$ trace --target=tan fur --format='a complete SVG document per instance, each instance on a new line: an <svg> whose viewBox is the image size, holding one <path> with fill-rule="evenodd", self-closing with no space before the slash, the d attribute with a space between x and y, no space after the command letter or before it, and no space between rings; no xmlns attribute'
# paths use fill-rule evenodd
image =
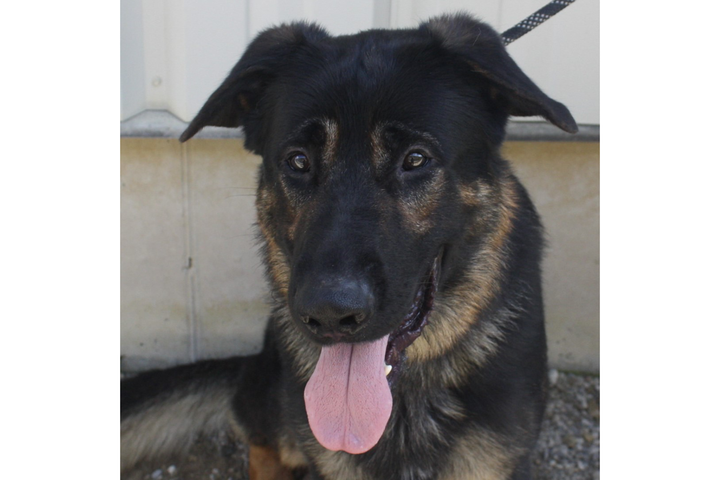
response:
<svg viewBox="0 0 720 480"><path fill-rule="evenodd" d="M466 281L459 283L456 288L437 296L434 309L422 334L407 350L408 361L413 362L427 361L450 352L459 339L464 336L475 322L481 311L485 309L496 294L506 255L503 248L511 231L513 219L517 208L515 185L511 178L500 183L497 192L491 192L490 187L479 183L476 188L476 195L479 204L492 205L492 197L501 198L494 212L497 218L494 225L478 225L473 228L489 228L492 232L487 240L470 260ZM494 347L501 338L500 325L489 323L483 325L482 345L487 349L482 359L493 353ZM480 218L477 222L488 222L486 218Z"/></svg>
<svg viewBox="0 0 720 480"><path fill-rule="evenodd" d="M129 469L143 460L165 456L171 453L187 449L198 435L221 431L227 427L231 414L231 400L233 391L229 389L213 392L200 392L189 395L179 392L173 396L123 420L121 427L121 464L124 470ZM245 435L239 430L241 438Z"/></svg>
<svg viewBox="0 0 720 480"><path fill-rule="evenodd" d="M309 463L307 458L298 447L294 440L293 440L287 435L283 435L279 440L279 454L281 463L291 469L306 467Z"/></svg>
<svg viewBox="0 0 720 480"><path fill-rule="evenodd" d="M466 207L471 208L479 208L480 206L479 202L478 185L459 184L459 189L461 201Z"/></svg>
<svg viewBox="0 0 720 480"><path fill-rule="evenodd" d="M262 235L266 244L266 258L270 275L270 281L275 292L285 298L287 297L287 293L290 277L290 267L285 256L282 253L273 235L274 231L271 227L270 213L275 207L276 201L272 193L268 189L260 187L258 191L256 206L258 214L258 223Z"/></svg>
<svg viewBox="0 0 720 480"><path fill-rule="evenodd" d="M388 160L388 155L386 151L382 137L383 131L386 126L383 122L375 127L371 133L370 138L370 146L371 150L370 159L376 171L380 169L381 165Z"/></svg>
<svg viewBox="0 0 720 480"><path fill-rule="evenodd" d="M459 441L451 457L444 474L440 478L444 480L507 480L512 473L514 462L520 452L510 447L501 441L500 437L486 430L473 430Z"/></svg>
<svg viewBox="0 0 720 480"><path fill-rule="evenodd" d="M434 227L434 215L439 204L446 185L444 175L438 172L435 178L429 187L412 196L402 198L400 202L400 211L406 224L419 236L424 235Z"/></svg>
<svg viewBox="0 0 720 480"><path fill-rule="evenodd" d="M362 470L356 467L348 457L351 455L344 452L334 452L326 449L318 450L316 459L318 468L325 478L334 479L359 480L371 480L367 476L363 474Z"/></svg>
<svg viewBox="0 0 720 480"><path fill-rule="evenodd" d="M282 465L278 453L271 448L258 446L251 444L249 450L249 476L250 480L292 480L293 478L291 471Z"/></svg>
<svg viewBox="0 0 720 480"><path fill-rule="evenodd" d="M269 240L267 243L269 268L271 273L271 279L275 291L285 299L287 298L288 289L290 277L290 267L285 256L281 251L279 247L274 240Z"/></svg>
<svg viewBox="0 0 720 480"><path fill-rule="evenodd" d="M325 142L322 151L322 160L328 166L332 164L336 158L339 139L339 131L337 122L329 119L323 119L321 123L324 129L325 137Z"/></svg>

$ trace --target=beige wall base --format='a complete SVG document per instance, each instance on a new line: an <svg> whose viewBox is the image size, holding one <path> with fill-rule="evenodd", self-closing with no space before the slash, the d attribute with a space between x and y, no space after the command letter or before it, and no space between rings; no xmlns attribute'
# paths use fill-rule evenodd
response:
<svg viewBox="0 0 720 480"><path fill-rule="evenodd" d="M550 365L560 369L599 372L599 143L543 142L510 142L505 145L504 156L513 163L516 173L528 190L542 218L546 230L547 246L543 272L546 319Z"/></svg>
<svg viewBox="0 0 720 480"><path fill-rule="evenodd" d="M255 238L254 185L259 158L243 150L240 139L196 139L183 145L173 139L122 138L121 143L122 221L121 238L121 345L123 370L134 371L258 351L267 316L266 290ZM599 368L599 147L598 143L536 142L509 142L503 150L536 203L546 226L549 242L544 271L548 340L551 365L557 368L596 372Z"/></svg>

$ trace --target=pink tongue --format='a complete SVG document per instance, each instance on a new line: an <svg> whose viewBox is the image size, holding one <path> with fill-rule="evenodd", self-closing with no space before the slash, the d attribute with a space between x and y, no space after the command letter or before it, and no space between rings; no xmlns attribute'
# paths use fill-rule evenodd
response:
<svg viewBox="0 0 720 480"><path fill-rule="evenodd" d="M392 409L392 399L388 383L384 372L384 360L388 335L376 341L362 344L337 344L322 348L321 354L313 374L307 384L304 393L306 409L311 430L320 444L332 451L343 450L352 454L364 453L369 450L378 442L384 431Z"/></svg>

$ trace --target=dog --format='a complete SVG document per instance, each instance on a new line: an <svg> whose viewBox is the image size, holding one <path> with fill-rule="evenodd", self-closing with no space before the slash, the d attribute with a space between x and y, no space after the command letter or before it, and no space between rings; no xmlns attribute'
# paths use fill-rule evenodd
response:
<svg viewBox="0 0 720 480"><path fill-rule="evenodd" d="M413 29L368 31L335 38L314 23L291 23L261 32L180 137L184 143L206 126L243 127L246 148L261 156L256 203L259 233L273 304L262 351L258 355L208 361L140 374L121 383L122 465L125 470L143 461L184 448L196 436L232 427L250 447L250 478L290 478L350 480L531 479L530 455L538 436L546 399L547 353L541 285L543 229L528 194L500 154L508 116L541 116L564 131L575 133L578 127L567 108L543 93L517 66L492 28L466 14L438 16Z"/></svg>

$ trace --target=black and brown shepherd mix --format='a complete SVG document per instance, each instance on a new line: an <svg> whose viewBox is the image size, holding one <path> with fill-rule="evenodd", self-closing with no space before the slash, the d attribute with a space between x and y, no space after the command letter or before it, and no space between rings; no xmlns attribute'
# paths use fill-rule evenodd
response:
<svg viewBox="0 0 720 480"><path fill-rule="evenodd" d="M437 17L412 30L371 30L350 36L333 37L317 26L298 22L261 32L180 138L185 142L205 126L244 127L246 147L262 156L256 205L274 306L260 355L205 362L140 375L122 384L122 468L186 446L193 437L232 425L251 446L251 471L255 478L368 479L531 479L529 455L538 433L546 396L546 351L540 266L543 235L538 216L527 194L499 153L508 116L540 115L567 132L576 132L576 124L566 107L548 97L516 66L492 28L465 15ZM270 457L293 472L267 466Z"/></svg>

